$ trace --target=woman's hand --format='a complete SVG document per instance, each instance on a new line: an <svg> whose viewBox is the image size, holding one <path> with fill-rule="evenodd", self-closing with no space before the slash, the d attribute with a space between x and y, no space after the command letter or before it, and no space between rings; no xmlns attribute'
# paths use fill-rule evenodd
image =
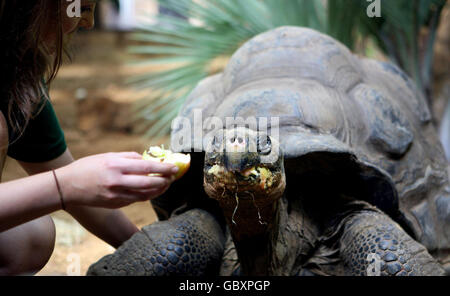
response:
<svg viewBox="0 0 450 296"><path fill-rule="evenodd" d="M55 171L60 185L64 201L68 206L75 205L82 205L109 208L119 208L138 201L144 201L157 197L167 190L178 168L174 165L143 160L141 155L134 152L124 152L122 153L110 153L91 156L83 158ZM156 173L162 176L147 176L152 173Z"/></svg>

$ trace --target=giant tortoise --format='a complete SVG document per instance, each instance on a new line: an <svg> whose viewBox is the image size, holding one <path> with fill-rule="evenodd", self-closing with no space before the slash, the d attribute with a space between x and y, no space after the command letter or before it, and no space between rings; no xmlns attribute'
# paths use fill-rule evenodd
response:
<svg viewBox="0 0 450 296"><path fill-rule="evenodd" d="M144 228L110 255L106 256L89 268L88 275L393 275L443 275L450 264L450 189L446 163L426 102L410 78L394 65L356 56L340 43L328 36L310 29L297 27L282 27L259 35L244 44L232 57L224 72L202 80L189 97L172 126L171 149L191 153L192 161L190 171L163 195L152 202L160 220Z"/></svg>

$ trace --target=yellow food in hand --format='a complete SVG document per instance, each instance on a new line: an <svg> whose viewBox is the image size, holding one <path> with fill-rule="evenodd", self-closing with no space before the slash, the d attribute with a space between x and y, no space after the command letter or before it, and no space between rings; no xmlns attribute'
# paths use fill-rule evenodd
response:
<svg viewBox="0 0 450 296"><path fill-rule="evenodd" d="M176 180L180 179L187 171L189 168L191 159L189 154L175 153L169 150L165 150L165 149L158 146L152 146L146 151L144 151L142 158L145 160L158 161L156 162L168 163L176 165L180 170L174 175ZM154 176L160 174L151 174L148 176Z"/></svg>

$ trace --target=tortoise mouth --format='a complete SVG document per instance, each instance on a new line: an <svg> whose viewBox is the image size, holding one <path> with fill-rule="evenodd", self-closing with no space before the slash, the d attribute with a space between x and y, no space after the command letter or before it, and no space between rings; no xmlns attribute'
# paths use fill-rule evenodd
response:
<svg viewBox="0 0 450 296"><path fill-rule="evenodd" d="M273 200L272 196L280 191L280 188L284 189L285 180L284 171L280 168L268 166L261 164L249 167L241 171L232 171L228 170L223 166L219 164L215 164L205 168L204 179L205 188L209 196L217 200L234 199L237 197L243 200Z"/></svg>
<svg viewBox="0 0 450 296"><path fill-rule="evenodd" d="M245 191L252 187L258 188L262 190L266 190L271 188L277 180L277 176L282 173L278 170L262 165L257 165L249 167L241 171L232 171L228 170L223 166L219 164L214 164L205 170L205 174L208 179L212 179L212 181L222 185L222 187L239 191Z"/></svg>
<svg viewBox="0 0 450 296"><path fill-rule="evenodd" d="M205 191L209 197L217 201L222 209L227 223L232 229L233 237L239 240L243 237L251 237L266 232L268 228L274 223L277 201L281 198L286 186L286 181L283 166L267 166L263 164L252 166L240 171L233 171L227 170L222 164L215 164L211 166L205 166L204 177L204 187Z"/></svg>

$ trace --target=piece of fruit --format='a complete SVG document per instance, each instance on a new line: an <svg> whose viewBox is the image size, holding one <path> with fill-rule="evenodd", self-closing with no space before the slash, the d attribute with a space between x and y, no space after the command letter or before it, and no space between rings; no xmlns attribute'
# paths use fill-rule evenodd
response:
<svg viewBox="0 0 450 296"><path fill-rule="evenodd" d="M180 179L187 171L189 168L191 159L189 154L177 153L167 150L162 147L157 146L153 146L143 153L142 158L145 160L158 161L156 162L168 163L176 165L180 170L174 175L176 180ZM149 174L149 176L156 176L160 174Z"/></svg>

